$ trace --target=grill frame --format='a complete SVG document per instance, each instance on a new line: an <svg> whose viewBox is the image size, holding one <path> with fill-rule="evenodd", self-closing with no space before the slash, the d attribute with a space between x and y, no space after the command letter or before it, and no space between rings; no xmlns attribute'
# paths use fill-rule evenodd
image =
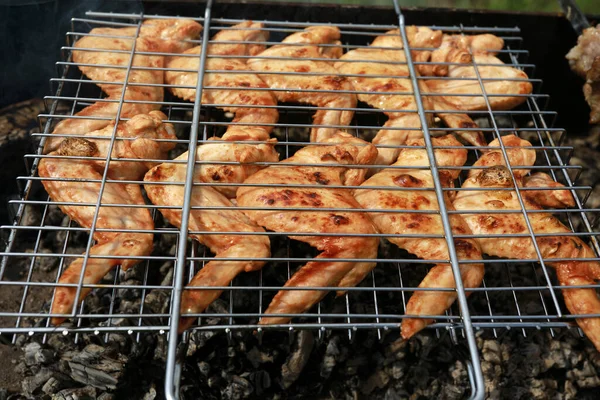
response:
<svg viewBox="0 0 600 400"><path fill-rule="evenodd" d="M107 315L94 315L95 318L111 318L117 289L129 288L142 290L144 298L146 291L154 289L168 289L173 293L169 314L154 314L150 317L143 313L143 303L139 314L127 315L132 318L138 318L138 326L108 326L104 327L94 326L89 327L81 326L85 318L91 319L90 315L82 314L83 307L73 310L72 317L77 317L77 327L72 329L53 328L48 326L28 328L18 326L22 317L48 317L48 313L23 313L28 289L40 286L57 286L50 282L46 284L31 282L31 275L35 267L35 259L41 257L61 257L59 275L65 263L65 259L71 257L80 257L80 255L52 254L38 253L42 232L53 229L44 226L31 228L18 225L24 213L26 205L45 205L42 224L50 203L57 204L48 199L42 202L28 199L34 182L41 180L34 176L37 165L42 156L40 147L37 155L27 155L27 159L33 160L31 168L32 176L19 177L19 181L26 181L23 199L10 202L19 205L18 215L14 226L2 226L2 229L11 229L8 250L0 254L4 256L0 272L0 284L16 286L17 282L4 280L4 274L8 266L8 258L17 256L32 257L27 280L23 285L25 290L17 317L17 326L13 328L0 327L0 333L41 333L46 334L60 332L64 334L75 333L75 341L82 332L106 333L106 340L111 332L124 331L137 334L138 338L141 332L148 331L163 333L169 332L169 349L167 361L166 383L167 397L176 398L177 375L178 367L176 356L179 339L176 333L179 314L179 295L184 285L184 274L187 269L193 277L194 264L216 259L207 255L197 256L198 249L196 245L192 245L188 257L188 240L178 240L176 257L157 257L162 260L176 261L174 285L168 286L147 285L147 281L142 285L122 285L117 282L119 274L115 272L115 279L113 285L91 285L95 287L101 286L113 290L111 312ZM457 342L456 330L466 338L470 355L470 367L472 386L472 398L482 398L484 387L475 339L474 328L492 328L495 335L498 328L511 328L522 329L526 335L525 328L548 329L573 326L569 321L577 316L563 315L555 293L561 287L554 284L546 267L542 263L542 273L547 285L527 286L514 286L511 279L510 287L497 287L467 288L472 292L482 292L488 297L489 292L502 291L513 293L518 314L505 316L493 314L488 298L490 308L489 323L481 315L472 318L461 281L457 279L459 316L449 315L445 317L448 322L435 323L432 327L450 330ZM384 330L395 329L397 322L381 322L381 319L402 318L406 315L389 315L378 311L377 292L396 291L402 293L403 305L407 304L404 293L419 290L414 287L397 287L393 290L386 287L376 287L375 278L372 275L373 287L348 288L348 292L372 292L376 312L362 315L350 312L350 303L346 294L347 314L335 314L321 313L320 304L317 313L306 313L305 317L319 320L318 324L292 323L268 328L247 324L233 324L233 318L255 317L261 315L257 313L245 314L233 313L231 297L229 312L213 314L203 313L202 317L220 317L229 319L230 324L201 326L195 329L204 330L225 329L229 333L236 329L277 329L287 329L291 331L298 329L317 329L320 337L326 329L347 329L351 340L356 329L377 329L380 336ZM569 171L580 172L580 168L568 166L560 155L561 151L572 152L572 147L559 145L563 130L554 128L546 122L545 116L556 116L551 112L547 112L537 104L537 97L549 100L547 95L533 93L527 96L527 104L530 110L522 112L526 117L530 115L535 124L535 128L531 128L531 132L536 132L540 138L541 145L535 149L544 153L550 165L549 150L557 160L557 164L539 168L550 171L554 175L558 171L574 193L578 190L587 191L582 200L576 195L578 208L569 211L557 210L568 215L579 213L587 231L573 234L591 236L594 250L599 253L599 246L593 231L593 225L584 213L589 212L596 213L600 210L584 208L584 203L592 189L587 186L578 186L573 183L578 178L569 176ZM227 122L200 121L201 108L211 107L216 105L200 105L201 90L207 88L202 85L202 79L198 79L196 90L196 101L193 105L182 102L162 102L169 110L169 122L190 125L190 139L177 141L181 143L189 143L190 154L194 153L195 146L202 143L208 138L208 128L231 125ZM53 120L61 118L57 112L57 107L60 101L73 101L73 112L77 103L85 104L85 98L62 96L63 87L68 83L67 72L75 67L70 61L56 63L63 68L62 77L52 81L58 84L56 95L45 97L50 105L50 112L40 115L40 119L46 119L42 133L33 135L41 138L48 137ZM530 290L538 291L547 290L551 293L553 305L557 311L556 315L548 312L543 297L541 299L546 315L522 315L516 293ZM97 23L109 25L108 19L137 19L138 32L143 18L153 18L158 16L100 13L90 12L86 15L92 18L74 18L73 23ZM414 63L408 62L416 97L420 106L416 112L420 115L426 135L426 149L431 160L433 155L433 148L428 134L429 130L445 132L452 129L429 128L424 122L425 113L416 81L421 78L414 74ZM17 233L26 230L34 230L38 232L33 254L14 251L12 249ZM505 131L514 131L514 128L502 128L497 125L496 118L499 114L519 114L514 111L500 112L491 110L480 75L478 78L488 105L488 111L471 113L491 116L492 127L484 130L498 136ZM211 23L232 24L242 20L222 18L212 18L211 13L212 2L208 2L204 17L196 19L204 25L203 41L207 42L211 32ZM455 276L459 276L457 255L453 249L452 232L448 230L448 216L453 214L444 209L443 202L439 202L446 232L447 242L450 246L451 262ZM519 28L471 28L461 26L457 27L434 27L448 32L453 30L464 33L485 32L507 32L518 34ZM405 43L404 51L410 61L410 53L404 29L404 17L395 3L399 19L398 25L369 25L370 29L388 30L400 27L401 36ZM183 207L184 215L188 215L191 208L190 199L192 184L192 171L195 164L192 156L187 162L188 178L184 185L187 192ZM279 31L299 29L316 23L305 23L270 21L263 21L271 25L280 27ZM281 286L233 286L221 288L232 293L243 290L255 290L264 291L281 289ZM192 121L171 120L171 112L178 106L186 110L193 109ZM387 259L377 261L411 264L429 264L433 261L445 262L449 260L418 260L407 258ZM172 234L187 238L188 231L186 222L178 229L164 230L156 229L151 232L157 234ZM533 64L519 63L518 58L519 53L527 57L527 51L518 49L514 54L512 50L506 51L514 64L526 68L535 68ZM144 327L141 322L147 318L168 318L174 322ZM281 258L271 257L269 261L288 262L288 272L290 262L305 262L306 258L285 257ZM95 222L91 229L75 228L71 222L68 229L60 228L67 232L66 249L70 232L95 231ZM291 109L295 106L297 111L312 113L315 107L278 105L278 109ZM203 76L206 71L204 64L208 56L203 45L203 51L200 55L199 75ZM437 176L434 172L435 188L439 200L446 189L442 188ZM366 29L364 24L335 24L343 29ZM277 122L287 130L291 128L308 128L314 126L310 124L284 124ZM343 323L325 323L320 320L331 317L335 317L348 320ZM508 264L529 260L487 260L483 262L489 264L502 262ZM371 318L377 321L364 323L351 321L351 319ZM519 187L516 191L521 202L522 212L526 215L532 212L524 209ZM86 259L89 255L89 250L93 241L90 234L86 248ZM66 60L70 60L71 46L66 46L62 49L67 53ZM149 263L157 258L147 257L145 272L147 277ZM295 146L301 143L287 140L282 145ZM114 182L106 178L107 167L101 185ZM73 27L72 31L66 37L76 36L80 33ZM360 126L360 128L378 130L380 126ZM287 236L279 233L269 233L270 237ZM368 109L367 113L380 113L380 110ZM529 78L531 82L541 84L541 80ZM156 216L156 206L148 206ZM506 148L502 143L501 148L506 158ZM77 286L79 292L82 287L82 278ZM130 54L130 61L135 52L135 45ZM454 235L454 237L474 237L467 235ZM4 313L0 311L0 316L15 316ZM119 111L123 103L123 95L119 103ZM202 128L203 139L197 140L200 134ZM113 131L111 146L115 141L115 136ZM470 166L464 166L460 170L468 170ZM185 268L188 260L192 268ZM555 140L552 134L558 134L559 138ZM333 290L336 288L319 288L323 290ZM217 186L214 184L194 184L199 185ZM531 234L530 237L539 237L539 234ZM86 100L99 101L95 97ZM100 202L96 203L96 215ZM545 140L542 136L543 131L547 136ZM470 150L477 150L469 146L465 146ZM130 62L127 71L132 70ZM96 82L85 80L86 84ZM84 79L79 79L79 87ZM518 132L528 132L522 128ZM398 266L401 284L402 277ZM213 27L216 31L222 27ZM262 270L259 275L262 282ZM599 284L590 287L599 288ZM377 234L380 237L390 236ZM428 238L432 235L421 235ZM511 166L511 170L519 166ZM537 242L533 241L537 249ZM475 322L480 319L484 322Z"/></svg>

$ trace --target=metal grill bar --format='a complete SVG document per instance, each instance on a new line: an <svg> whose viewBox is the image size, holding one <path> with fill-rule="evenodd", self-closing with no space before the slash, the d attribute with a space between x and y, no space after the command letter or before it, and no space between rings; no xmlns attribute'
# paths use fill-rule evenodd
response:
<svg viewBox="0 0 600 400"><path fill-rule="evenodd" d="M443 191L436 159L425 113L420 93L419 82L414 78L417 74L412 60L411 51L406 32L404 15L400 11L399 16L400 32L408 67L417 106L419 110L420 123L423 130L423 136L431 169L430 171L434 181L435 191L441 218L449 256L456 287L457 298L463 323L463 331L465 332L474 373L474 385L472 389L471 399L483 399L485 393L483 376L479 361L479 357L469 310L461 276L458 256L455 249L453 233L446 207L445 195ZM398 9L397 0L393 2Z"/></svg>

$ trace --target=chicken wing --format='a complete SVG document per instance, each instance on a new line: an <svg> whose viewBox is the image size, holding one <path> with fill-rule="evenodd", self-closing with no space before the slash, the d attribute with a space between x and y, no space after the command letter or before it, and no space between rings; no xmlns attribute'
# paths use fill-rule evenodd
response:
<svg viewBox="0 0 600 400"><path fill-rule="evenodd" d="M373 146L347 134L343 142L341 137L326 139L324 143L333 143L327 146L308 146L296 152L292 157L258 172L246 180L244 184L303 185L323 185L323 188L243 186L238 189L237 203L244 207L260 207L260 210L244 211L249 217L268 230L290 233L289 237L309 244L322 252L315 259L302 266L286 283L284 287L322 287L337 286L344 276L355 268L372 268L375 262L329 261L318 261L318 259L342 259L351 258L372 259L377 257L378 237L360 235L376 233L367 213L335 211L286 211L276 209L281 207L316 208L361 208L348 189L327 188L331 185L342 185L343 175L346 171L345 165L373 163L377 152L364 150ZM274 316L262 317L259 324L277 324L287 322L292 318L276 314L296 314L304 312L323 298L327 293L322 290L280 290L264 313ZM307 233L330 234L333 236L296 236L292 233ZM287 166L288 163L319 164L324 166ZM335 236L341 234L350 234L359 236Z"/></svg>
<svg viewBox="0 0 600 400"><path fill-rule="evenodd" d="M528 80L528 76L521 70L507 66L500 60L492 55L480 53L472 55L480 77L472 65L451 65L448 70L448 79L426 79L427 86L432 92L442 94L445 100L457 109L465 111L483 110L487 109L486 97L482 94L479 77L482 79L486 95L492 109L497 110L506 110L511 109L521 104L527 99L526 94L532 93L532 85ZM455 80L449 78L458 78Z"/></svg>
<svg viewBox="0 0 600 400"><path fill-rule="evenodd" d="M439 210L433 179L429 169L405 169L395 168L382 170L365 181L355 193L356 200L365 208L371 210L399 209L397 213L375 212L368 213L380 233L402 235L425 234L430 235L445 235L441 217L435 213ZM407 305L406 313L410 315L440 315L449 308L456 298L456 291L415 291ZM389 241L422 259L446 260L450 258L445 238L414 238L399 236L387 238ZM467 158L467 151L451 134L443 137L431 138L435 146L452 146L456 148L435 149L436 160L439 167L463 166ZM433 267L418 287L425 288L456 288L451 265L447 263L440 263ZM430 164L425 148L406 148L401 151L395 167L428 167ZM465 287L478 287L482 282L484 271L484 264L460 264L461 277ZM481 260L481 251L479 245L472 239L454 239L459 260ZM428 319L409 319L403 320L401 333L406 340L432 322ZM454 214L449 217L453 233L470 234L470 230L461 216ZM445 186L450 186L452 181L458 177L459 169L447 170L440 169L440 175ZM345 277L340 286L353 286L355 279L361 280L369 270L359 271L355 269L352 274ZM420 139L408 143L415 146L424 146L424 140ZM449 210L455 209L447 196L444 205ZM410 212L410 210L431 210L432 214ZM413 190L409 188L431 188L431 190ZM372 188L384 186L390 189Z"/></svg>
<svg viewBox="0 0 600 400"><path fill-rule="evenodd" d="M490 214L462 214L473 233L482 237L477 239L484 253L498 257L524 259L538 259L531 237L497 237L506 234L530 234L527 226L515 191L495 190L499 188L510 188L514 186L509 170L503 165L492 166L488 159L485 169L477 170L463 183L463 188L489 188L489 190L459 191L454 201L454 205L457 210L487 210ZM590 285L600 278L600 263L584 259L597 256L578 236L560 236L571 231L552 215L547 213L529 213L527 217L535 234L556 234L556 236L539 236L535 239L542 256L548 265L552 266L556 269L559 282L565 287L575 285ZM567 307L571 313L578 315L600 313L600 301L594 288L565 289L563 293ZM578 318L577 323L600 351L600 318ZM527 210L541 210L540 206L530 201L525 196L523 200ZM552 259L575 258L581 260L575 261L552 261ZM514 213L494 213L499 210L513 210ZM516 180L522 180L521 174L515 174ZM522 152L533 152L531 149ZM526 159L530 156L522 156Z"/></svg>
<svg viewBox="0 0 600 400"><path fill-rule="evenodd" d="M159 85L163 83L163 71L146 69L142 67L163 68L165 57L137 53L132 60L132 66L141 68L128 69L130 53L112 52L106 50L124 51L129 52L135 43L136 52L159 52L178 53L192 46L186 39L197 38L203 27L193 20L179 19L145 20L140 29L139 37L134 42L137 27L117 28L94 28L89 35L81 38L74 45L78 50L73 51L73 60L85 76L93 80L104 82L121 82L97 84L107 95L106 101L99 101L85 108L76 114L76 118L63 119L55 128L53 132L62 136L48 138L45 148L46 153L56 150L65 135L83 135L89 132L101 129L110 124L117 114L120 100L124 90L124 102L120 113L121 119L159 109L161 104L145 102L159 102L163 100L163 88ZM138 86L145 83L151 84L155 86ZM95 117L103 117L103 119L92 119Z"/></svg>
<svg viewBox="0 0 600 400"><path fill-rule="evenodd" d="M487 54L494 55L504 47L504 41L500 38L491 34L469 35L452 35L444 34L439 48L435 50L431 53L431 65L424 65L429 68L422 75L429 76L444 76L448 75L449 67L449 63L456 63L467 64L472 62L472 54Z"/></svg>
<svg viewBox="0 0 600 400"><path fill-rule="evenodd" d="M531 143L514 135L502 136L502 141L505 147L507 156L518 185L525 188L521 193L529 201L545 208L563 208L575 206L575 201L570 191L561 184L555 181L547 174L540 172L528 175L530 171L528 167L534 165L536 160L536 154L534 150L527 148L531 147ZM497 147L487 150L473 166L482 166L489 167L501 165L506 167L506 162L501 147L500 149L498 138L490 142L490 147ZM469 178L481 173L482 169L471 169L469 172ZM526 190L535 188L556 188L556 190L548 190L544 189L536 190Z"/></svg>
<svg viewBox="0 0 600 400"><path fill-rule="evenodd" d="M205 144L197 148L195 160L207 163L196 166L195 178L202 182L227 183L239 183L263 167L249 163L278 161L279 157L269 137L274 125L278 120L277 101L264 82L256 75L248 72L248 67L242 60L229 58L207 58L206 69L215 70L240 71L240 73L205 73L203 84L206 87L232 88L230 89L203 89L201 103L214 104L225 111L234 113L234 119L221 139L223 141L264 141L260 144L226 143ZM238 44L226 45L225 41L265 41L269 33L261 29L264 24L247 21L234 26L235 30L224 30L216 34L213 40L221 43L211 44L208 51L212 55L247 55L260 50L259 45L242 45ZM197 71L199 63L199 58L183 57L174 57L167 66L174 71L167 71L165 78L168 84L193 86L197 85ZM187 100L193 100L196 93L195 89L181 88L174 88L172 93ZM235 197L235 187L225 186L214 186L229 198ZM243 165L220 164L211 162L236 162ZM199 53L201 48L194 48L185 53ZM188 156L187 151L176 160L186 160ZM246 123L267 125L242 125ZM176 71L182 68L189 71Z"/></svg>
<svg viewBox="0 0 600 400"><path fill-rule="evenodd" d="M335 68L345 74L351 75L350 80L355 90L360 92L357 98L375 108L382 109L389 119L371 142L379 146L379 155L376 165L389 165L397 159L400 149L394 146L406 145L407 141L422 137L420 118L417 113L418 109L401 40L397 30L393 30L375 39L371 45L378 48L360 48L352 50L343 55L335 64ZM439 46L441 35L430 34L427 28L413 27L408 33L409 44L413 47L433 48ZM452 111L453 107L434 96L422 96L423 105L426 110L438 109ZM463 128L477 127L465 114L444 113L440 115L445 121L449 120L452 124L461 123ZM460 130L459 133L475 145L486 145L481 133ZM411 51L415 61L428 59L431 51ZM422 79L419 84L419 91L424 94L430 91ZM433 114L427 112L428 125L433 123ZM418 29L425 29L425 34L409 34ZM465 124L464 120L470 121L470 125ZM389 46L389 50L380 48Z"/></svg>
<svg viewBox="0 0 600 400"><path fill-rule="evenodd" d="M189 216L189 229L202 233L191 234L192 237L208 247L218 258L247 258L247 261L210 261L197 273L187 287L227 286L239 274L244 271L254 271L263 267L265 261L252 259L270 258L270 242L267 235L239 235L235 232L265 232L240 211L233 209L210 210L192 209ZM153 185L152 182L184 182L186 177L186 169L180 164L163 164L148 172L145 178L145 188L149 198L156 205L176 206L183 207L184 187L179 185ZM188 289L182 293L181 314L200 313L221 294L221 290ZM196 186L192 190L192 203L194 207L233 207L232 203L223 195L211 187L206 186L200 187ZM169 208L159 210L170 223L176 226L181 226L181 210ZM179 326L180 333L190 327L195 318L182 317ZM231 232L232 234L213 234L209 232Z"/></svg>
<svg viewBox="0 0 600 400"><path fill-rule="evenodd" d="M116 265L121 265L125 270L140 261L129 257L149 255L152 250L152 234L128 232L102 232L97 229L132 230L154 230L152 218L147 208L137 208L102 206L112 204L145 205L139 184L105 183L93 237L96 243L88 253L93 256L110 256L115 258L89 258L85 267L84 284L96 284ZM102 183L89 181L102 180L105 164L96 160L86 160L85 157L107 157L107 148L104 141L75 138L69 138L62 141L58 149L49 155L56 156L75 156L83 158L42 158L38 167L39 176L45 178L42 182L50 197L57 202L97 203ZM133 141L117 141L112 156L164 158L168 145L164 142L156 146L151 146L152 138L175 138L172 125L160 122L164 115L156 111L148 115L141 115L119 125L116 130L118 136L122 134ZM76 258L61 275L51 309L52 314L70 313L75 305L90 292L90 288L82 288L79 299L75 299L76 287L59 285L78 283L84 267L82 258ZM114 161L108 166L108 176L113 179L139 179L144 172L143 167L150 164ZM94 220L96 206L59 205L60 209L81 226L90 228ZM104 136L107 130L113 131L114 126L108 126L101 132L92 132L91 136L99 135ZM56 325L63 321L64 317L55 317L50 321ZM73 179L71 181L52 179ZM143 150L142 145L149 146Z"/></svg>
<svg viewBox="0 0 600 400"><path fill-rule="evenodd" d="M319 47L320 44L334 44L340 39L340 32L338 28L331 26L307 27L304 31L295 33L285 38L280 45L272 46L248 61L248 66L257 73L262 80L272 89L286 89L273 92L280 102L296 102L309 104L319 107L313 118L314 125L320 125L312 128L310 142L320 142L334 135L339 129L335 126L346 126L350 124L354 111L347 108L356 108L356 96L352 92L353 88L348 80L338 75L329 58L340 54L330 48ZM276 57L281 59L272 59Z"/></svg>

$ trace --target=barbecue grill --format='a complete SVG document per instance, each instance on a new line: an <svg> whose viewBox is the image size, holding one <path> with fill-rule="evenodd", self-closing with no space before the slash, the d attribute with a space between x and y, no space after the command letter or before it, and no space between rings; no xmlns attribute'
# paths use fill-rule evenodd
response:
<svg viewBox="0 0 600 400"><path fill-rule="evenodd" d="M10 202L18 208L14 224L1 227L9 236L0 271L0 284L4 288L16 288L20 301L12 308L0 309L0 334L40 335L61 334L78 341L81 334L96 334L107 340L112 332L127 332L138 340L146 332L168 336L165 391L169 398L177 398L181 349L189 335L177 336L181 290L203 264L214 259L204 247L189 239L187 221L192 207L190 196L192 186L215 185L192 181L194 157L190 157L186 163L188 173L185 182L179 182L186 190L181 228L174 228L163 221L156 205L147 204L155 220L155 242L164 241L141 264L141 284L124 283L119 268L104 283L86 286L110 292L111 303L104 308L89 307L86 299L71 312L71 325L51 327L48 308L33 309L28 300L36 290L52 295L60 274L72 259L85 252L85 260L95 257L89 253L96 222L87 230L70 221L66 226L52 218L54 203L44 192L36 168L43 155L43 144L57 121L74 116L77 111L95 102L105 101L96 81L85 78L71 59L73 43L95 27L139 27L145 18L179 18L175 16L95 12L90 10L81 18L73 18L62 61L57 62L59 77L51 79L54 94L45 98L47 111L39 116L41 127L34 137L42 141L36 153L25 155L31 174L17 178L24 186L22 198ZM273 255L263 270L238 277L230 286L221 288L229 308L200 314L194 330L224 330L230 335L237 330L255 330L258 336L268 335L270 330L314 330L321 337L331 330L345 330L351 341L359 329L377 330L379 338L396 329L404 318L407 299L415 291L429 264L449 260L420 260L389 246L380 249L377 269L359 286L351 289L340 299L327 298L309 312L295 317L290 323L268 326L256 325L273 294L280 290L296 266L313 257L311 251L287 239L288 233L269 232ZM444 315L437 315L430 328L450 332L453 342L466 344L472 398L484 398L484 383L474 331L518 329L526 336L529 329L577 329L572 316L566 311L554 273L542 260L485 259L486 278L481 288L463 288L453 238L478 236L452 234L448 217L457 211L446 210L437 167L433 162L431 168L445 233L451 256L450 262L457 281L458 302ZM599 257L600 249L594 229L600 210L585 206L592 187L576 184L581 168L569 164L572 148L562 144L564 130L553 126L554 113L545 109L549 97L541 92L542 80L534 78L535 65L527 62L529 52L523 48L519 27L437 25L430 28L460 34L492 33L503 38L506 46L498 55L506 64L525 71L534 87L533 93L525 95L526 101L515 110L493 111L483 84L486 79L476 74L488 110L469 112L481 127L464 130L483 130L488 140L514 132L533 143L538 160L532 171L544 171L569 188L576 199L577 208L553 212L576 233L572 233L587 240ZM194 154L196 147L221 134L230 123L217 104L200 104L202 90L219 88L202 86L205 72L230 73L205 69L207 46L203 46L200 61L196 101L190 104L167 94L161 108L178 130L177 151ZM434 112L423 107L422 98L428 95L420 92L415 67L420 64L412 61L405 29L412 22L394 1L395 16L387 23L333 21L341 29L344 50L366 47L374 37L399 27L408 66L418 107L414 112L420 116L429 159L434 160L430 136L446 134L453 129L426 124L426 114ZM279 104L280 121L274 125L278 152L285 159L307 143L312 116L317 107L295 104ZM363 138L371 138L384 124L383 110L358 106L352 126L338 126ZM290 33L325 22L313 20L289 22L283 17L262 21L271 35L269 41L256 44L274 45ZM195 42L206 44L214 33L243 21L238 18L225 18L215 12L209 0L202 17L195 19L204 26L203 39ZM145 300L150 293L162 293L169 302L165 312L148 309ZM38 275L39 263L48 259L59 259L59 268L51 277ZM65 239L59 252L42 251L42 244L51 233ZM125 291L137 292L141 301L124 310L119 296ZM157 280L155 270L162 265L174 266L172 280ZM14 267L16 259L25 259L28 269L21 277ZM26 214L35 211L41 215L39 224L26 224ZM467 145L471 162L480 156L482 149ZM131 62L138 52L134 47L123 55L129 58L128 72L134 69ZM499 302L510 301L512 312L497 312ZM524 210L521 191L516 188L524 216L536 211ZM100 183L102 188L112 182L105 173ZM78 295L84 286L82 277L76 286ZM535 239L539 234L531 234L537 253L541 255ZM506 158L506 149L500 140L501 151ZM464 166L462 177L473 167ZM304 288L331 291L337 288ZM132 85L136 83L104 82L113 84ZM141 206L117 204L124 208ZM120 98L119 113L125 99ZM205 324L211 318L219 322ZM113 134L111 145L117 140ZM392 235L376 234L384 238Z"/></svg>

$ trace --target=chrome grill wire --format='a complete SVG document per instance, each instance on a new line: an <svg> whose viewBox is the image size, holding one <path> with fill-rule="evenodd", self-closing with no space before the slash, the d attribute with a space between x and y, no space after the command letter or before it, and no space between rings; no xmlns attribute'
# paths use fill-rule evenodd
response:
<svg viewBox="0 0 600 400"><path fill-rule="evenodd" d="M75 341L80 333L88 333L135 332L138 339L141 331L170 332L167 377L173 377L176 370L175 355L178 339L175 334L177 327L179 294L183 288L186 263L190 263L187 279L191 280L197 268L211 260L243 260L243 258L214 258L194 244L186 252L187 240L178 240L175 255L163 254L144 257L128 257L143 260L144 271L142 284L121 284L118 269L110 284L82 285L82 278L75 286L78 292L84 287L109 289L112 293L109 314L84 313L85 301L71 313L76 323L73 328L56 328L49 326L48 312L27 310L26 303L30 290L56 288L58 278L69 258L81 257L80 252L69 253L72 236L84 232L90 234L85 251L86 259L102 257L89 254L92 232L120 232L116 230L95 228L95 221L90 229L77 227L71 222L68 227L48 225L46 221L50 204L70 205L83 203L54 203L46 195L45 200L30 199L33 190L43 178L35 176L24 176L17 179L26 182L23 199L11 202L19 207L16 225L1 227L10 231L9 241L0 270L0 285L22 288L23 293L17 310L0 310L0 317L17 319L12 326L0 326L0 332L13 333L45 334L54 332L75 333ZM457 329L468 339L474 382L472 389L474 397L478 397L483 386L472 329L490 328L494 331L503 328L519 328L526 334L525 328L555 328L568 327L575 316L563 313L555 292L560 286L554 284L534 241L538 254L539 260L482 260L488 267L488 274L498 267L507 271L507 277L495 282L489 276L483 287L459 289L459 307L453 307L445 316L437 316L437 322L431 327L447 329L454 335ZM316 311L304 314L303 319L311 322L296 322L274 327L281 329L318 329L319 336L328 329L347 329L349 338L353 338L355 330L363 328L377 329L380 338L383 330L396 329L399 322L405 317L406 293L424 290L416 287L419 281L409 276L415 265L446 262L450 260L420 260L392 254L388 257L378 257L379 267L360 287L348 288L345 298L345 312L325 312L320 303ZM596 235L586 213L598 214L598 210L584 207L592 188L574 184L581 167L566 166L571 147L558 145L563 131L547 124L546 119L556 113L542 110L537 104L538 99L547 99L547 95L541 94L524 95L528 100L519 110L495 111L489 107L489 97L482 82L489 80L478 75L478 65L474 63L478 82L488 105L487 110L469 113L475 117L486 117L492 127L477 129L495 137L511 132L538 136L534 148L544 164L526 168L546 171L569 187L573 193L587 191L581 200L576 195L577 209L552 211L564 216L572 229L576 227L574 218L580 218L586 231L571 234L590 240L598 253ZM100 90L96 88L97 98L80 93L99 83L147 86L151 84L95 81L83 78L71 60L73 46L64 46L67 61L57 63L62 77L51 80L57 87L56 94L46 98L50 111L39 116L46 121L43 132L33 134L43 142L51 133L53 123L63 118L77 118L72 115L81 108L97 101L112 101L101 98ZM201 317L217 317L228 323L216 325L200 325L197 330L226 329L229 333L237 329L258 329L260 333L263 327L248 323L261 315L264 305L283 284L275 285L263 281L263 270L254 275L254 284L232 282L231 286L218 288L229 291L229 308L227 312L202 313ZM190 128L190 140L180 139L173 142L181 145L188 144L191 151L203 142L218 129L233 124L228 122L210 121L210 109L222 105L214 104L187 103L173 98L160 103L170 122L179 127ZM170 312L147 314L142 300L138 312L126 313L114 312L118 289L140 290L143 299L152 289L171 293ZM315 125L308 123L287 122L291 118L309 116L318 108L311 106L279 104L280 121L272 126L283 132L283 137L276 146L283 151L282 158L287 158L291 149L307 144L289 136L294 128L306 131ZM99 13L89 12L86 18L73 18L73 30L67 34L69 40L75 41L95 26L132 26L139 27L143 18L168 18L163 16ZM519 61L519 56L527 56L527 50L512 49L520 44L519 28L472 28L460 27L431 27L445 31L464 34L486 32L494 33L504 38L506 45L501 54L508 57L507 64L526 70L530 76L534 66ZM367 47L366 43L388 30L403 27L402 23L398 25L370 25L336 24L342 31L342 40L346 36L363 37L365 44L346 44L346 49ZM360 135L361 131L375 132L381 128L380 117L385 110L356 108L356 125L338 127ZM278 263L286 263L288 278L292 273L292 264L305 263L308 258L296 257L290 249L288 235L302 236L309 234L268 232L272 239L279 238L285 242L286 256L276 255L273 248L273 257L263 260ZM169 262L176 264L175 282L168 285L149 283L150 263ZM34 281L35 264L46 257L56 257L60 259L57 277L51 281ZM159 226L152 230L128 230L132 232L152 233L156 236L172 236L179 239L187 236L185 222L180 229L160 226L156 206L147 204ZM204 42L218 30L227 29L241 20L211 18L209 6L204 19L198 19L205 27ZM235 312L234 297L244 292L259 292L259 308L257 312ZM187 221L191 209L219 210L223 207L193 207L188 200L192 186L237 186L233 184L193 183L189 173L186 182L167 183L184 186L189 196L183 206L183 221ZM65 241L61 253L40 252L40 245L45 236L52 231L65 232ZM15 257L31 257L25 280L16 281L8 279L5 275ZM269 32L286 35L316 24L272 21L264 21ZM509 293L514 302L515 314L499 315L494 311L494 298ZM42 208L41 226L27 226L20 224L27 206ZM514 283L516 269L523 262L529 262L535 285ZM529 292L537 293L543 312L527 314L526 307L518 299ZM18 234L37 233L32 253L15 250ZM484 296L485 312L479 310L469 311L468 305L474 300L465 301L464 290L474 293L471 297ZM106 160L105 173L102 179L97 181L103 186L107 183L143 183L138 181L118 181L107 179L106 172L110 161L139 161L108 156ZM372 294L372 308L356 312L357 298L368 293ZM387 276L390 263L398 271L398 285L381 279L382 270ZM232 71L209 70L204 68L204 62L212 56L206 54L204 45L200 60L199 74L215 72L226 74ZM37 154L26 156L32 163L33 175L41 158L53 156L41 155L41 146ZM378 298L387 294L402 300L399 309ZM22 326L22 318L41 318L42 325L31 327ZM452 246L452 238L479 237L475 235L453 235L446 224L447 242ZM445 219L457 211L445 211L442 205L442 212L426 211L419 212L440 215ZM113 326L112 322L116 316L129 318L127 325ZM425 78L414 75L414 63L407 57L413 83ZM202 79L198 79L197 101L203 90L220 88L202 85ZM431 133L445 134L453 129L429 126ZM451 262L456 275L459 261L451 247ZM444 190L435 173L435 191L439 197ZM498 117L511 120L511 127L501 127L497 122ZM59 115L59 105L71 104L68 114ZM503 235L501 237L516 236L530 237L555 236L547 234ZM425 113L433 113L433 110L423 110L422 105L416 110L409 110L423 117ZM515 118L525 119L530 125L516 127ZM172 392L177 379L168 378L168 392ZM103 207L141 207L136 205L102 204ZM302 208L303 211L342 211L339 209L320 209ZM465 145L469 152L478 156L480 149ZM521 210L516 211L526 216L536 211L525 210L521 202ZM428 139L425 148L431 158L433 147ZM109 318L108 326L94 325L99 321ZM541 81L530 77L529 82L539 87ZM186 162L187 171L194 166L193 158ZM109 139L112 146L118 139L114 133ZM520 199L525 188L515 188ZM350 261L347 259L319 259L323 261ZM541 272L531 261L541 261ZM508 147L501 143L500 147L504 156ZM96 204L85 204L96 207L96 217L101 197ZM251 210L256 208L235 206L240 210ZM138 69L129 62L127 71ZM126 101L122 97L119 101L119 110ZM200 128L204 137L196 141ZM304 289L336 290L331 288L306 288ZM466 171L474 167L466 166L458 168ZM398 212L398 210L378 210L378 212ZM378 118L378 123L371 123L372 116ZM397 235L376 234L383 238ZM414 235L415 237L437 237L430 235ZM401 29L401 37L406 40L405 31ZM192 111L193 115L191 119L184 114ZM405 213L415 213L420 211L401 210ZM130 54L130 62L135 52L134 46ZM274 265L267 265L265 269L278 268ZM236 88L240 90L259 90L251 88ZM510 166L511 172L521 166ZM265 162L256 164L267 166L272 164ZM294 187L294 185L275 185L281 187ZM113 21L133 21L133 24ZM478 211L459 211L463 214ZM420 95L416 89L416 98L420 100ZM177 86L164 84L165 88ZM277 43L269 40L266 45ZM96 116L92 119L108 119ZM312 73L296 73L301 74L320 75ZM543 282L538 276L543 273ZM551 299L544 299L549 293ZM380 187L386 191L390 187ZM189 232L201 234L209 232ZM75 25L83 27L76 30ZM96 67L114 67L105 65ZM78 135L61 135L73 137ZM407 169L403 166L393 167ZM457 188L451 190L468 190ZM349 91L358 94L363 92ZM358 211L343 209L349 212ZM291 208L285 210L301 210ZM166 160L171 163L178 161Z"/></svg>

